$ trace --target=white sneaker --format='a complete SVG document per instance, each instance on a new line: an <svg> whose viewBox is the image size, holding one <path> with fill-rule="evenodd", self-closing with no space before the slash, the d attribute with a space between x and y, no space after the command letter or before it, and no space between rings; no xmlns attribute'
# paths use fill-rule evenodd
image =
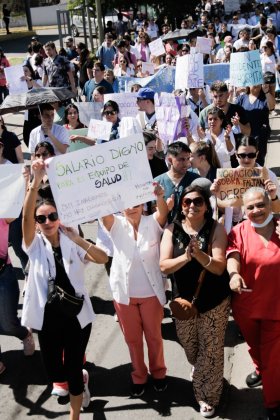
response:
<svg viewBox="0 0 280 420"><path fill-rule="evenodd" d="M82 406L83 408L87 408L89 406L90 402L90 398L91 398L89 389L88 385L89 381L89 375L87 371L88 370L83 369L83 373L84 389L83 395Z"/></svg>
<svg viewBox="0 0 280 420"><path fill-rule="evenodd" d="M25 356L31 356L34 354L35 350L35 345L32 333L33 332L29 331L27 336L23 341L23 351Z"/></svg>

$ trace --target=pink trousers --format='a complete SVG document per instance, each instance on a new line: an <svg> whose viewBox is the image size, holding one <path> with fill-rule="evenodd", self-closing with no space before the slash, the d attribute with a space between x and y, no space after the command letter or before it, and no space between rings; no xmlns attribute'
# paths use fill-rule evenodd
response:
<svg viewBox="0 0 280 420"><path fill-rule="evenodd" d="M266 408L273 408L280 405L280 363L279 359L280 351L280 321L264 320L256 320L248 318L247 312L239 307L237 308L233 308L233 315L244 337L250 348L249 351L255 365L262 376L264 403Z"/></svg>
<svg viewBox="0 0 280 420"><path fill-rule="evenodd" d="M163 343L161 332L161 324L163 317L163 308L156 296L145 298L130 298L130 305L121 304L114 301L115 308L124 337L129 349L133 369L132 374L132 381L136 384L142 384L147 382L148 374L148 370L144 360L144 350L143 335L144 333L148 349L149 370L153 378L158 379L164 378L166 374L166 368L164 360Z"/></svg>

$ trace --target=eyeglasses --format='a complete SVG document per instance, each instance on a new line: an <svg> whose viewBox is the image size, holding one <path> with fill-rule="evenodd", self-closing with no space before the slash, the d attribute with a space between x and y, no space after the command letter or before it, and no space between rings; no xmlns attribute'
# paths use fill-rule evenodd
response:
<svg viewBox="0 0 280 420"><path fill-rule="evenodd" d="M243 153L237 154L237 157L241 159L245 159L247 157L249 159L255 159L257 155L257 153L253 153L254 152L250 153Z"/></svg>
<svg viewBox="0 0 280 420"><path fill-rule="evenodd" d="M40 224L45 224L47 219L52 222L54 222L58 220L58 214L57 212L53 212L46 215L36 215L35 217L35 221Z"/></svg>
<svg viewBox="0 0 280 420"><path fill-rule="evenodd" d="M112 116L116 114L118 112L114 111L103 111L103 115L110 116Z"/></svg>
<svg viewBox="0 0 280 420"><path fill-rule="evenodd" d="M194 199L186 198L182 200L182 207L189 207L192 203L197 207L202 207L204 203L204 199L201 197L195 197Z"/></svg>
<svg viewBox="0 0 280 420"><path fill-rule="evenodd" d="M35 154L35 156L36 158L45 157L49 156L49 152L47 151L44 152Z"/></svg>

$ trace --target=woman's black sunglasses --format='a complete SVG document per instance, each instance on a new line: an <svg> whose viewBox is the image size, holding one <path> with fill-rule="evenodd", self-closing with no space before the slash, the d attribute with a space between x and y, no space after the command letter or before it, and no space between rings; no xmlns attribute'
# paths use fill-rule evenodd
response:
<svg viewBox="0 0 280 420"><path fill-rule="evenodd" d="M35 221L40 224L44 224L48 218L50 220L48 221L54 222L58 220L58 214L57 212L53 212L46 215L36 215L35 217Z"/></svg>

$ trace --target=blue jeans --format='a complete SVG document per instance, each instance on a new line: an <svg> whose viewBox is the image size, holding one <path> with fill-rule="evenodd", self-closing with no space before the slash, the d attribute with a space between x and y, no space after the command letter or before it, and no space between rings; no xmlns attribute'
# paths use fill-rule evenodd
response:
<svg viewBox="0 0 280 420"><path fill-rule="evenodd" d="M8 96L9 95L9 91L7 87L5 86L0 86L0 106L7 95Z"/></svg>
<svg viewBox="0 0 280 420"><path fill-rule="evenodd" d="M22 246L22 238L23 240L22 231L22 213L21 213L18 218L13 221L9 226L9 241L11 244L17 257L19 258L23 272L25 273L25 268L27 264L28 260L28 258L27 254L23 251Z"/></svg>
<svg viewBox="0 0 280 420"><path fill-rule="evenodd" d="M28 331L26 327L21 326L20 320L17 315L17 311L19 298L19 287L17 279L14 271L12 265L7 265L3 272L0 275L0 334L3 335L14 336L21 340L25 339L28 335ZM1 359L1 350L0 352L0 361Z"/></svg>

